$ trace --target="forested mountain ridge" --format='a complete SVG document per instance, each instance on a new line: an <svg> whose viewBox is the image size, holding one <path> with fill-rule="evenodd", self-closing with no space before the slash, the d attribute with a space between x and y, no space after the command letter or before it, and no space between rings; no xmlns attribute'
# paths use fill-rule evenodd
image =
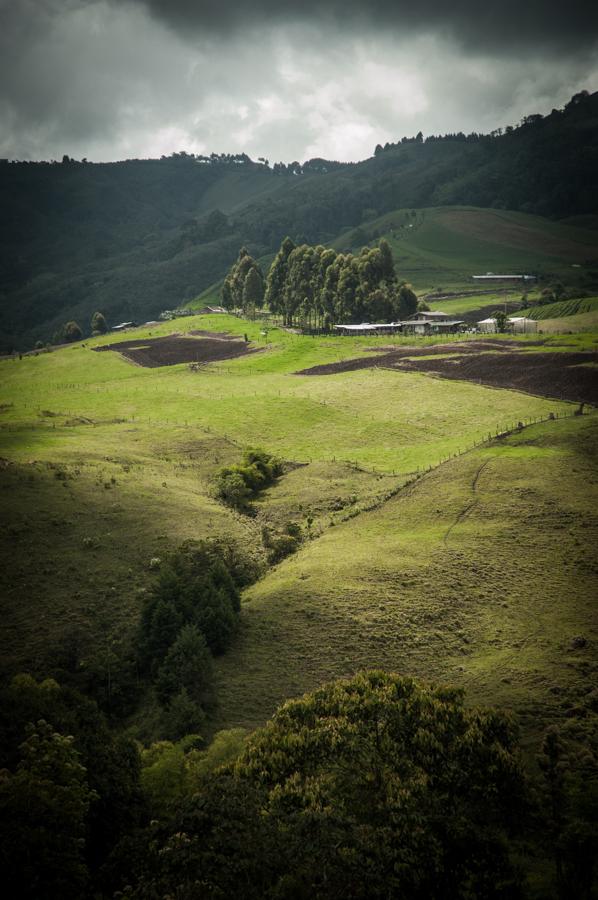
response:
<svg viewBox="0 0 598 900"><path fill-rule="evenodd" d="M197 157L182 153L158 160L132 160L104 165L63 159L62 163L4 163L0 165L0 241L2 248L0 263L0 349L27 348L37 339L47 340L66 319L77 319L86 333L92 313L99 308L110 321L152 318L162 309L182 304L224 275L244 242L255 257L273 253L287 233L297 242L331 242L344 230L400 207L466 205L517 210L556 218L592 214L598 209L598 94L581 93L546 117L530 115L517 127L485 135L419 136L377 148L373 157L357 164L340 164L319 159L287 165L251 161L245 154Z"/></svg>

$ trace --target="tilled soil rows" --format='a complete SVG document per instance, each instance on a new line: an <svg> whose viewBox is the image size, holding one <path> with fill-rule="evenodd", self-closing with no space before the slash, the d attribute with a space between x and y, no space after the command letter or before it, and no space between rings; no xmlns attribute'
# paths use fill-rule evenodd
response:
<svg viewBox="0 0 598 900"><path fill-rule="evenodd" d="M172 335L160 338L142 338L119 342L94 348L98 352L110 350L118 352L126 358L139 365L152 368L193 362L201 364L234 358L258 351L244 341L224 335L206 337L187 337Z"/></svg>
<svg viewBox="0 0 598 900"><path fill-rule="evenodd" d="M417 348L406 347L352 360L314 367L295 373L299 375L323 375L355 371L366 368L380 367L423 372L446 378L465 380L489 386L518 390L545 397L578 402L598 403L598 352L514 352L513 348L522 346L513 341L489 341L471 341L461 344L446 344ZM529 341L525 347L533 345Z"/></svg>

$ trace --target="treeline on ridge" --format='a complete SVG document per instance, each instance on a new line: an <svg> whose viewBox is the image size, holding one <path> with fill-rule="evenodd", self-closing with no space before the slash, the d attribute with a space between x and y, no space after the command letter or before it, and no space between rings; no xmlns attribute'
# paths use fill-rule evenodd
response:
<svg viewBox="0 0 598 900"><path fill-rule="evenodd" d="M270 267L265 282L260 267L244 247L224 280L221 303L228 309L241 309L247 316L266 303L272 315L280 315L287 327L299 323L305 328L328 329L338 322L390 322L406 318L417 310L418 298L408 283L398 280L390 246L383 238L377 248L364 247L359 254L341 253L321 245L296 244L286 236Z"/></svg>

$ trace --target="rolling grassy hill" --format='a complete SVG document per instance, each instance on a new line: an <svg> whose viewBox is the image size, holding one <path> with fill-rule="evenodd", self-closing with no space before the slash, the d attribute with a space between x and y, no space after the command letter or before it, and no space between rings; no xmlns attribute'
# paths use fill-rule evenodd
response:
<svg viewBox="0 0 598 900"><path fill-rule="evenodd" d="M540 306L533 308L526 313L529 317L537 320L552 319L575 316L598 311L598 297L571 300L567 300Z"/></svg>
<svg viewBox="0 0 598 900"><path fill-rule="evenodd" d="M152 580L151 558L161 557L187 538L226 533L262 560L261 526L282 527L291 520L317 536L382 501L418 472L513 422L572 408L569 404L463 382L449 382L414 373L373 369L318 378L293 374L311 365L364 355L371 346L383 346L387 339L312 339L273 329L264 340L259 325L230 317L200 317L151 328L152 336L200 327L227 328L238 335L247 332L261 352L192 372L186 365L149 369L134 365L113 352L95 353L91 348L114 340L112 335L56 351L0 362L2 372L0 450L3 494L2 575L5 605L2 645L5 672L26 666L42 673L64 644L75 641L88 664L126 637L137 620L143 594ZM234 513L214 500L212 485L217 468L239 459L243 446L261 444L291 463L287 473L258 505L254 519Z"/></svg>
<svg viewBox="0 0 598 900"><path fill-rule="evenodd" d="M582 706L598 667L592 651L572 650L574 637L582 635L592 644L598 636L595 599L597 570L594 548L597 533L596 416L536 425L444 464L378 508L342 524L279 565L245 594L241 631L235 645L218 666L221 723L252 727L264 721L283 699L313 689L323 681L348 675L361 668L378 667L417 677L431 678L465 687L470 701L506 705L521 716L526 740L534 742L548 722L566 723L570 708Z"/></svg>
<svg viewBox="0 0 598 900"><path fill-rule="evenodd" d="M132 364L116 353L92 350L115 340L110 335L57 351L1 361L0 436L2 511L0 562L3 615L0 639L4 675L23 669L73 682L111 706L105 691L131 641L145 595L154 581L156 562L189 538L228 536L264 570L264 577L246 592L236 645L216 663L219 705L212 727L261 724L281 700L364 666L381 666L467 686L471 699L504 703L520 712L530 741L543 726L580 702L594 664L591 651L570 655L566 643L578 633L593 641L591 598L595 583L595 417L556 420L480 446L495 431L522 421L572 412L573 404L410 372L374 368L317 377L294 374L310 366L358 357L388 344L388 338L310 338L272 329L265 340L257 323L217 316L186 319L135 332L140 340L206 326L249 335L259 352L192 371L185 364L153 369ZM220 466L239 460L243 446L260 444L288 461L284 475L256 501L254 517L235 513L215 500L212 482ZM299 553L267 571L262 530L282 531L290 521L299 525L305 541ZM156 739L156 717L151 692L127 725L144 742ZM522 339L526 353L596 347L595 334L537 346Z"/></svg>
<svg viewBox="0 0 598 900"><path fill-rule="evenodd" d="M589 332L598 328L598 311L551 319L542 319L539 323L539 332L546 334L569 333L580 333Z"/></svg>
<svg viewBox="0 0 598 900"><path fill-rule="evenodd" d="M568 281L577 280L580 274L576 267L587 268L598 263L598 245L595 232L518 212L462 207L438 207L418 210L397 210L351 232L336 241L338 247L373 235L389 240L400 277L410 282L420 291L438 291L462 288L472 291L477 287L470 276L487 272L541 274L546 278L564 278ZM461 299L460 309L455 300L455 313L473 308L476 297ZM519 298L526 286L509 286L508 293ZM479 295L479 302L484 304L493 299L495 295ZM504 296L504 290L499 289L496 296Z"/></svg>
<svg viewBox="0 0 598 900"><path fill-rule="evenodd" d="M492 310L505 304L518 305L524 292L533 301L539 292L536 284L492 286L482 293L471 276L488 272L538 274L541 285L559 280L577 287L592 283L594 267L598 267L598 242L595 231L557 222L523 213L466 207L435 207L420 209L399 209L343 233L331 243L336 250L356 252L369 243L373 246L383 237L390 243L398 277L411 283L420 295L432 294L431 307L475 320L480 310ZM221 281L217 281L188 304L192 308L218 303ZM453 299L436 299L434 295L445 292L467 293ZM269 255L260 259L264 272L273 258Z"/></svg>

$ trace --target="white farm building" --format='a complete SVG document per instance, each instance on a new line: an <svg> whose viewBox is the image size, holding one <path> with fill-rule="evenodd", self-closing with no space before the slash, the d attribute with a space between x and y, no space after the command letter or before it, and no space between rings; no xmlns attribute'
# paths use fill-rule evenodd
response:
<svg viewBox="0 0 598 900"><path fill-rule="evenodd" d="M538 321L524 317L513 317L507 319L505 325L506 331L512 333L537 333L538 327ZM477 322L477 331L483 333L497 333L497 320L493 316Z"/></svg>

